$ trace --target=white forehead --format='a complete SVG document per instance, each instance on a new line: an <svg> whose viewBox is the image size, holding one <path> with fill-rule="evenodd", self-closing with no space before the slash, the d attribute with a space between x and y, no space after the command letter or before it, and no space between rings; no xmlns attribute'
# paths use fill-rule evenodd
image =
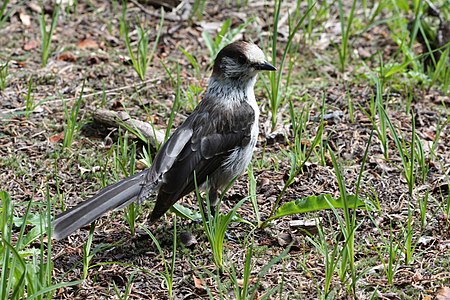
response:
<svg viewBox="0 0 450 300"><path fill-rule="evenodd" d="M246 45L245 54L250 62L264 62L265 60L265 56L263 52L257 45L249 43L249 44Z"/></svg>

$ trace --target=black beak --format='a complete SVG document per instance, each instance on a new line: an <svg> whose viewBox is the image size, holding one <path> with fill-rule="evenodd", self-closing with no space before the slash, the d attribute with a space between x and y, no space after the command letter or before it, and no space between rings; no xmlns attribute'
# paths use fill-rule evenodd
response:
<svg viewBox="0 0 450 300"><path fill-rule="evenodd" d="M275 67L271 64L267 62L263 62L263 63L256 64L255 69L258 70L277 71L275 70L277 70L276 67Z"/></svg>

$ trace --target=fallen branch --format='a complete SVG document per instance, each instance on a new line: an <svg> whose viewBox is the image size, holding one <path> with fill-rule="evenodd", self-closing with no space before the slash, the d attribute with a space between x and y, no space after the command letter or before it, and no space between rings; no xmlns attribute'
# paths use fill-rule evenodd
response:
<svg viewBox="0 0 450 300"><path fill-rule="evenodd" d="M93 112L93 117L94 121L108 126L118 127L124 125L124 122L128 126L134 129L139 131L148 141L152 146L155 146L162 143L164 140L165 134L160 130L154 128L151 124L135 119L131 118L129 114L122 111L118 112L104 109L98 109Z"/></svg>
<svg viewBox="0 0 450 300"><path fill-rule="evenodd" d="M170 9L172 11L164 15L164 19L170 21L176 22L185 21L189 18L191 10L191 6L189 1L174 1L174 3L168 3L164 4L164 1L160 0L152 0L148 2L153 2L153 4L157 4L163 6L166 10ZM131 0L131 2L147 15L158 18L161 18L161 14L159 12L147 9L144 5L135 0ZM176 5L174 4L179 3Z"/></svg>

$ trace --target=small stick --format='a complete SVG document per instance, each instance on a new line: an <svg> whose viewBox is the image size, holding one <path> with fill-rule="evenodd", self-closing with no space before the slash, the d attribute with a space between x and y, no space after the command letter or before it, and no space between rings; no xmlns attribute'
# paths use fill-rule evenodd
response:
<svg viewBox="0 0 450 300"><path fill-rule="evenodd" d="M160 130L154 128L151 124L135 119L131 118L129 114L123 111L119 112L103 109L98 109L93 112L93 117L94 121L108 126L119 127L124 123L133 128L141 132L144 137L146 137L149 142L153 147L164 142L165 134Z"/></svg>

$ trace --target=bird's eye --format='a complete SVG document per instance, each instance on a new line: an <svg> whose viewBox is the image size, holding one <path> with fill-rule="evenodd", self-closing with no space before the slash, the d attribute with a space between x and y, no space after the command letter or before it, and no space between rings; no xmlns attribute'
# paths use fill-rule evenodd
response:
<svg viewBox="0 0 450 300"><path fill-rule="evenodd" d="M247 62L247 58L245 56L241 55L239 55L237 59L238 63L241 64L246 64Z"/></svg>

